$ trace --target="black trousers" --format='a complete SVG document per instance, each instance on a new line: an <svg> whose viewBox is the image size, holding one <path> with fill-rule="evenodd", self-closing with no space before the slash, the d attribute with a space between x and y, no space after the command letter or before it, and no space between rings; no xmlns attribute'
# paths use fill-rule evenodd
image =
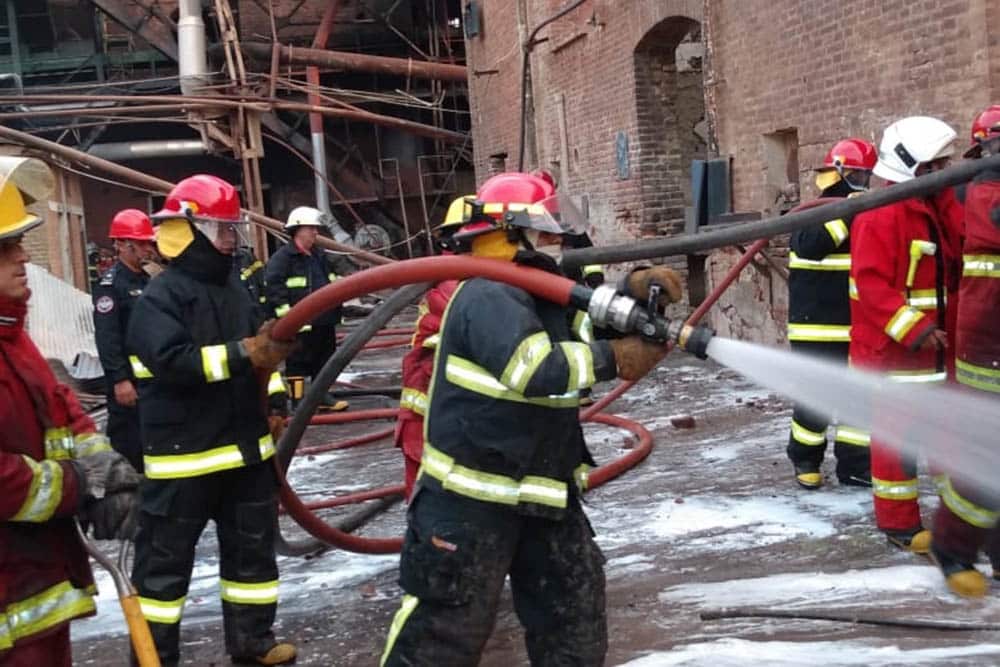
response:
<svg viewBox="0 0 1000 667"><path fill-rule="evenodd" d="M318 325L307 331L299 333L296 338L296 346L286 360L285 372L287 376L298 376L311 378L318 374L327 361L336 349L336 334L334 326Z"/></svg>
<svg viewBox="0 0 1000 667"><path fill-rule="evenodd" d="M144 472L142 445L138 410L137 407L129 407L118 404L112 392L107 399L108 417L106 432L113 449L124 456L135 469L140 473Z"/></svg>
<svg viewBox="0 0 1000 667"><path fill-rule="evenodd" d="M562 521L554 521L521 515L506 507L424 488L418 490L408 510L408 524L400 564L400 583L406 594L393 622L382 659L382 665L475 666L493 628L505 576L510 575L515 611L525 630L525 642L532 665L602 666L607 649L604 559L578 501L574 497Z"/></svg>
<svg viewBox="0 0 1000 667"><path fill-rule="evenodd" d="M271 628L275 619L278 575L274 548L275 528L277 517L277 476L270 461L259 464L186 479L164 480L144 480L141 487L142 501L132 580L136 587L163 666L178 664L181 612L190 581L197 543L209 519L215 520L219 545L220 576L226 652L239 658L263 655L276 643Z"/></svg>
<svg viewBox="0 0 1000 667"><path fill-rule="evenodd" d="M826 434L830 422L827 416L816 413L801 405L795 404L793 410L793 423L786 451L790 460L797 466L814 467L818 469L823 460L827 445ZM857 442L857 438L850 436L838 429L834 447L837 464L836 473L839 480L844 481L852 478L865 479L869 478L869 449L867 445ZM816 342L790 341L792 352L808 355L840 365L847 365L849 344L836 342Z"/></svg>

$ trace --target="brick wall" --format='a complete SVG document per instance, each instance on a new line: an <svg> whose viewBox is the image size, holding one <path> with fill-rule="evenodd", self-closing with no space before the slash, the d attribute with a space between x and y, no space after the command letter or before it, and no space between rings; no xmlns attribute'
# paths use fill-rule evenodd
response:
<svg viewBox="0 0 1000 667"><path fill-rule="evenodd" d="M680 231L683 208L689 202L687 165L705 149L691 130L704 134L701 61L694 50L699 25L710 52L703 99L708 101L720 154L733 157L733 210L770 212L778 208L774 187L797 181L802 201L816 196L811 170L835 140L854 134L876 142L887 123L910 114L936 115L955 126L964 149L972 116L998 97L992 81L1000 81L1000 34L989 30L990 18L1000 14L1000 0L848 0L838 3L802 3L796 0L631 1L593 0L542 30L531 59L535 152L529 135L526 168L547 167L560 174L563 187L587 196L595 243L607 244ZM525 33L563 5L562 0L491 0L484 4L483 35L467 41L478 178L487 175L490 154L508 153L507 168L517 168L520 64L519 8ZM788 292L780 276L765 269L748 269L713 314L713 323L721 332L770 343L783 338ZM713 252L704 266L709 289L737 257L732 251ZM614 146L619 133L627 138L629 175L620 177ZM783 239L775 239L775 254L783 254Z"/></svg>

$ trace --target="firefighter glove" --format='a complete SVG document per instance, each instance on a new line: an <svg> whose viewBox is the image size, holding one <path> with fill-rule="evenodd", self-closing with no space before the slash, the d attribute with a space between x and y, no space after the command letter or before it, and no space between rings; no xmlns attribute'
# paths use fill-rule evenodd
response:
<svg viewBox="0 0 1000 667"><path fill-rule="evenodd" d="M272 371L289 355L295 341L280 341L273 338L271 332L275 320L268 320L260 328L255 336L244 338L242 344L253 366L258 369Z"/></svg>
<svg viewBox="0 0 1000 667"><path fill-rule="evenodd" d="M107 494L103 499L91 501L84 510L82 518L91 524L93 537L101 540L120 539L134 539L139 502L138 501L138 490L132 489Z"/></svg>
<svg viewBox="0 0 1000 667"><path fill-rule="evenodd" d="M125 491L132 491L138 488L141 477L122 455L110 449L106 449L84 456L80 456L72 460L73 464L84 482L85 491L83 495L95 499L103 499L105 495Z"/></svg>
<svg viewBox="0 0 1000 667"><path fill-rule="evenodd" d="M662 343L648 341L637 335L627 336L627 337L609 341L614 353L617 369L617 374L619 378L629 381L637 381L647 374L668 353L668 348Z"/></svg>
<svg viewBox="0 0 1000 667"><path fill-rule="evenodd" d="M683 284L681 278L673 269L663 266L655 266L647 268L637 269L626 276L623 293L643 303L649 300L650 285L659 285L661 289L658 301L660 308L681 300L683 292Z"/></svg>

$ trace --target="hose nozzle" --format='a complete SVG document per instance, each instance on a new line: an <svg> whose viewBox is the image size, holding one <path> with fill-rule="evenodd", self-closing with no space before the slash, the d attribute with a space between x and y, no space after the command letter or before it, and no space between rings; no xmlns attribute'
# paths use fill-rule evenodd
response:
<svg viewBox="0 0 1000 667"><path fill-rule="evenodd" d="M681 329L677 339L677 343L680 348L698 358L703 360L707 360L707 348L710 341L715 335L715 331L707 326L685 324Z"/></svg>

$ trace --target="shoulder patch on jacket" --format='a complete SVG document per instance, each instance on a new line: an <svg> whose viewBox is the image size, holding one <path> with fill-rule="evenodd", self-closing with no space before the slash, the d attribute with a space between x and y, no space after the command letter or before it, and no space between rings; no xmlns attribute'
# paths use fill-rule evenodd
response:
<svg viewBox="0 0 1000 667"><path fill-rule="evenodd" d="M95 309L102 314L106 314L112 311L114 307L114 301L111 296L103 295L95 303Z"/></svg>

